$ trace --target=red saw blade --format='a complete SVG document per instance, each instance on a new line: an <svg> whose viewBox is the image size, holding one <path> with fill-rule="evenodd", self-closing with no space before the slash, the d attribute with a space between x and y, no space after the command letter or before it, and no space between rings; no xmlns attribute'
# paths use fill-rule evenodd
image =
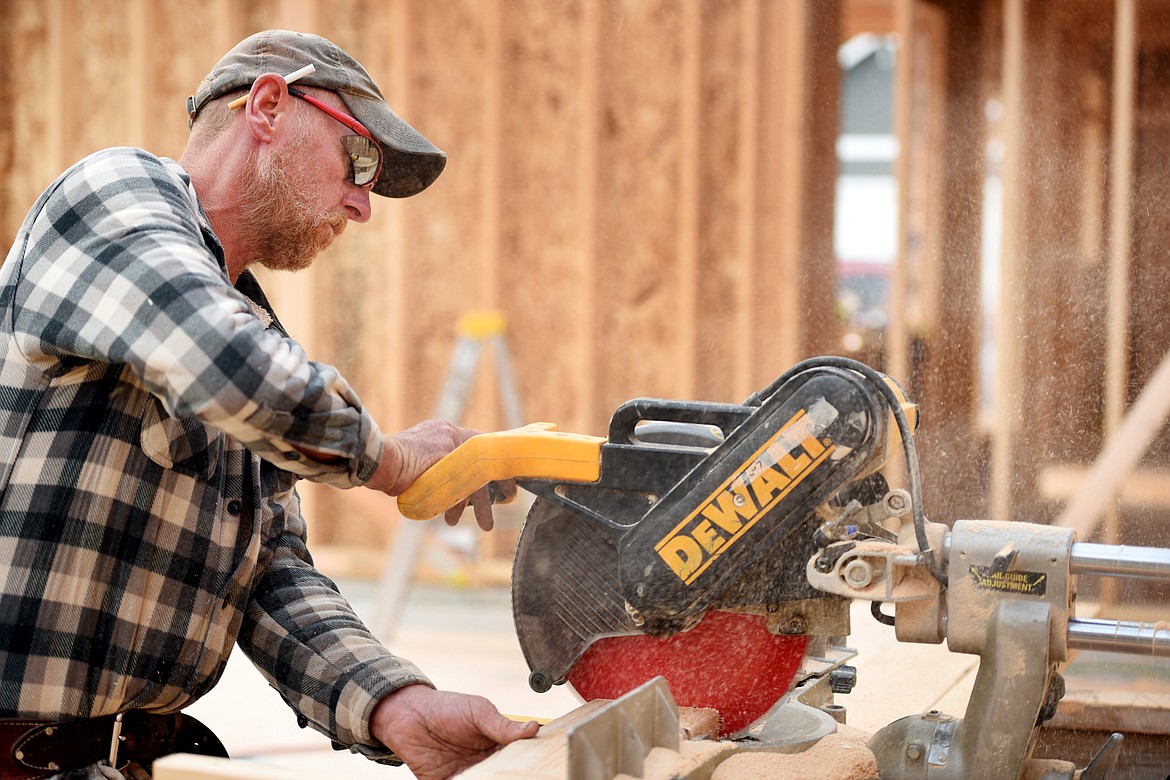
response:
<svg viewBox="0 0 1170 780"><path fill-rule="evenodd" d="M607 637L593 643L567 674L569 683L585 700L616 699L660 674L665 678L678 706L717 709L721 715L721 735L735 733L762 715L788 691L800 667L808 637L769 634L761 616L713 610L690 630L665 638L642 635Z"/></svg>

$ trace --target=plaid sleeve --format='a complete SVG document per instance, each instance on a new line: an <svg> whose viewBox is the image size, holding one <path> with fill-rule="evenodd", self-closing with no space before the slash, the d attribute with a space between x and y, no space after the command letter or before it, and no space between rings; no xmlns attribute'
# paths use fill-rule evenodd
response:
<svg viewBox="0 0 1170 780"><path fill-rule="evenodd" d="M300 346L260 321L247 298L234 289L208 244L194 196L184 182L162 161L140 150L118 149L95 155L62 179L32 225L13 314L17 343L34 364L40 355L124 364L177 417L199 417L280 467L301 476L344 487L367 482L381 454L381 433L350 387L333 367L310 361ZM342 458L338 465L312 462L295 448L300 446Z"/></svg>
<svg viewBox="0 0 1170 780"><path fill-rule="evenodd" d="M294 490L272 499L277 504L287 503L289 509L277 512L276 531L267 546L273 556L246 612L238 643L270 683L307 724L354 751L375 759L384 755L385 747L369 733L368 723L375 704L391 691L408 684L432 684L414 664L391 654L366 628L332 582L313 567L305 543L305 527Z"/></svg>

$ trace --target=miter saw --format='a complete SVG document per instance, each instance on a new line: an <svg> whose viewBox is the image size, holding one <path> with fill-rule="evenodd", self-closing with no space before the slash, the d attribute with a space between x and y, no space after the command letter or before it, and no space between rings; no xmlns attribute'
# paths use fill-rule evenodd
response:
<svg viewBox="0 0 1170 780"><path fill-rule="evenodd" d="M948 643L950 651L980 655L980 669L963 718L934 711L893 721L868 741L883 778L1108 778L1120 750L1120 735L1111 736L1088 767L1030 758L1039 725L1052 715L1064 689L1057 667L1075 647L1170 656L1170 635L1154 625L1074 618L1076 574L1170 578L1170 550L1077 543L1069 529L1015 522L959 521L950 526L925 520L914 437L918 411L893 380L854 360L829 357L802 362L740 405L636 398L615 410L606 438L564 433L547 424L475 437L438 464L398 500L405 516L426 519L492 480L513 478L536 496L519 538L513 570L513 608L517 633L537 692L567 681L585 699L616 699L655 677L664 677L679 706L715 708L722 717L721 738L759 749L797 750L834 730L832 695L850 689L849 605L867 599L877 620L892 625L900 642ZM891 489L882 470L901 446L906 488Z"/></svg>

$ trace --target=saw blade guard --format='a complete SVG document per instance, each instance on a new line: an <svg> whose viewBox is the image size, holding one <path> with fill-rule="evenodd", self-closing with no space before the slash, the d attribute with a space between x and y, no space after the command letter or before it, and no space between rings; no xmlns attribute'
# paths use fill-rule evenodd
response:
<svg viewBox="0 0 1170 780"><path fill-rule="evenodd" d="M660 622L668 632L677 629L677 621L702 612L733 585L742 582L745 567L766 556L783 568L792 568L788 548L803 549L805 520L847 482L865 476L881 466L886 456L888 422L885 402L859 374L827 366L803 372L780 387L727 436L726 440L657 502L619 541L621 588L634 612L648 623L651 634Z"/></svg>

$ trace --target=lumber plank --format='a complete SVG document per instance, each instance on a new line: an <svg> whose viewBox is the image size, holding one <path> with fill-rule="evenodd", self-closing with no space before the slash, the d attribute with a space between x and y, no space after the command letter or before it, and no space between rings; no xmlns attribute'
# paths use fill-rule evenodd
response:
<svg viewBox="0 0 1170 780"><path fill-rule="evenodd" d="M539 780L543 778L558 780L565 777L568 758L568 730L586 720L611 702L599 699L585 704L543 726L535 738L512 743L494 756L460 774L461 780ZM685 768L696 766L712 755L727 751L732 745L698 738L709 735L718 729L718 714L713 710L680 707L679 712L681 748L679 753L656 746L646 756L644 778L685 776Z"/></svg>

